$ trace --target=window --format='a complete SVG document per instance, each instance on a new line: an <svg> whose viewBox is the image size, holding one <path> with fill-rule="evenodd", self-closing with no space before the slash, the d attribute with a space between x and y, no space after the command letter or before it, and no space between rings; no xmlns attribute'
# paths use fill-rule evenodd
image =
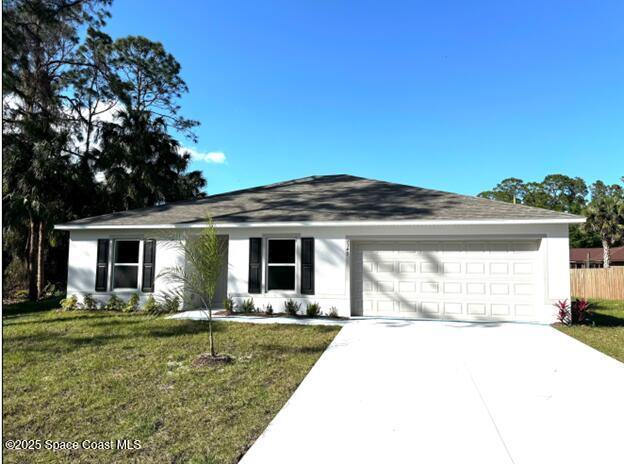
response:
<svg viewBox="0 0 624 464"><path fill-rule="evenodd" d="M139 256L140 240L116 240L114 247L113 272L113 289L137 289L138 285Z"/></svg>
<svg viewBox="0 0 624 464"><path fill-rule="evenodd" d="M268 272L267 290L295 290L296 256L295 248L296 242L294 239L268 239L268 258L267 262Z"/></svg>

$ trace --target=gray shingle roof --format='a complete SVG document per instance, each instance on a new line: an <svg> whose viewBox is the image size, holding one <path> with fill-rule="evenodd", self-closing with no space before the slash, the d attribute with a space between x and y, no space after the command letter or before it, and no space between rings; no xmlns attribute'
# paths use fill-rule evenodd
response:
<svg viewBox="0 0 624 464"><path fill-rule="evenodd" d="M203 199L172 203L159 206L115 213L81 219L58 226L132 226L170 224L188 224L203 222L210 215L216 223L285 222L332 221L385 221L420 220L542 220L554 219L575 221L582 217L575 215L474 197L346 175L326 175L309 177L258 187L209 196Z"/></svg>

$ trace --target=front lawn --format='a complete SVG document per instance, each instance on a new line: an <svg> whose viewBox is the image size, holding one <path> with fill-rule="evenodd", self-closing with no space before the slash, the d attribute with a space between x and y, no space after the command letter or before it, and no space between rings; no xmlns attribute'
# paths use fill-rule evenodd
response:
<svg viewBox="0 0 624 464"><path fill-rule="evenodd" d="M8 317L3 320L3 439L28 439L78 441L140 440L141 450L121 451L78 450L53 453L49 451L3 451L5 462L48 462L55 461L90 462L235 462L254 441L280 409L340 329L324 326L271 326L231 323L214 323L218 351L234 355L235 363L215 367L193 368L190 364L195 356L207 350L205 323L120 314L48 311ZM20 313L19 309L9 308L11 314Z"/></svg>
<svg viewBox="0 0 624 464"><path fill-rule="evenodd" d="M557 328L563 332L585 343L606 354L624 362L624 301L590 300L592 304L593 319L595 323L595 327L584 325L575 325L570 327L557 325Z"/></svg>

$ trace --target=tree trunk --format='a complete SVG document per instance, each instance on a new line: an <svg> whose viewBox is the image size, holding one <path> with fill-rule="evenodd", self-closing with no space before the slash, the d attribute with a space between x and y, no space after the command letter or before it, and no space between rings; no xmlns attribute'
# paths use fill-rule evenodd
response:
<svg viewBox="0 0 624 464"><path fill-rule="evenodd" d="M603 267L605 268L609 268L610 266L610 249L608 241L603 239L602 241L603 251Z"/></svg>
<svg viewBox="0 0 624 464"><path fill-rule="evenodd" d="M37 262L36 285L36 291L37 299L42 298L45 284L44 267L44 244L45 226L43 221L40 221L38 229L37 252Z"/></svg>
<svg viewBox="0 0 624 464"><path fill-rule="evenodd" d="M30 300L35 300L37 296L36 272L37 268L36 253L36 243L37 239L35 222L31 218L29 225L28 251L27 264L28 275L29 281L28 296Z"/></svg>
<svg viewBox="0 0 624 464"><path fill-rule="evenodd" d="M214 344L213 332L212 327L212 311L210 306L208 309L209 319L208 317L209 327L209 339L210 353L212 357L216 357L216 352Z"/></svg>

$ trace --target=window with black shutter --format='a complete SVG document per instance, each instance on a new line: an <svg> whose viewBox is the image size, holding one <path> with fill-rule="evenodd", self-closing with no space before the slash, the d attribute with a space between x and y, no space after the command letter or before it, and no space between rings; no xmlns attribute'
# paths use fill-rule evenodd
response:
<svg viewBox="0 0 624 464"><path fill-rule="evenodd" d="M296 239L275 239L268 239L267 276L267 290L295 290L296 260Z"/></svg>
<svg viewBox="0 0 624 464"><path fill-rule="evenodd" d="M113 289L135 290L138 289L139 254L140 240L117 239L114 243L113 276Z"/></svg>

